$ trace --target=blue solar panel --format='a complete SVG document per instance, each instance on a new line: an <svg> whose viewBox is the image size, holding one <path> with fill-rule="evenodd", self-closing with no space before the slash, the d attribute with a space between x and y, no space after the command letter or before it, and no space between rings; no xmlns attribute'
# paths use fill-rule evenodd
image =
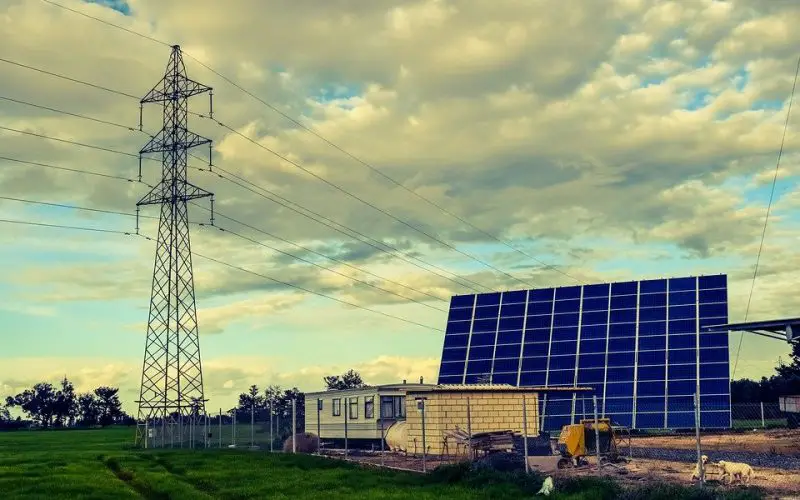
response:
<svg viewBox="0 0 800 500"><path fill-rule="evenodd" d="M694 427L694 395L699 389L701 405L701 424L705 427L730 427L729 352L727 333L703 333L702 327L728 323L727 275L714 275L514 291L452 297L439 375L439 383L485 383L550 386L585 386L593 388L598 398L598 412L621 424L643 429ZM568 423L593 416L592 402L572 394L550 394L540 400L543 430L555 430Z"/></svg>

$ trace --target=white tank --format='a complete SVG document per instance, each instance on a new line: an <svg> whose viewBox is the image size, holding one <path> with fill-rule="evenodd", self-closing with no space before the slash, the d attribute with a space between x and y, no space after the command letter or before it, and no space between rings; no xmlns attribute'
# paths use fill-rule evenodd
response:
<svg viewBox="0 0 800 500"><path fill-rule="evenodd" d="M385 433L385 441L390 451L397 452L395 451L407 452L408 432L408 427L406 421L399 421L392 424Z"/></svg>

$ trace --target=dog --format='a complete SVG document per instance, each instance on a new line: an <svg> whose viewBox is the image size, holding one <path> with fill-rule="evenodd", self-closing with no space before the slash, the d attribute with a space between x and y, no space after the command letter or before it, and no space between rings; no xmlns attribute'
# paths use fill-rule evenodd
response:
<svg viewBox="0 0 800 500"><path fill-rule="evenodd" d="M700 480L700 465L696 464L694 469L690 478L690 481L694 481L696 479ZM702 455L701 458L702 463L704 468L705 468L705 466L708 462L708 458L706 455Z"/></svg>
<svg viewBox="0 0 800 500"><path fill-rule="evenodd" d="M727 475L728 479L728 484L732 483L734 479L738 479L748 485L754 472L750 465L743 463L720 461L715 464L722 469L722 474L720 479L723 480Z"/></svg>

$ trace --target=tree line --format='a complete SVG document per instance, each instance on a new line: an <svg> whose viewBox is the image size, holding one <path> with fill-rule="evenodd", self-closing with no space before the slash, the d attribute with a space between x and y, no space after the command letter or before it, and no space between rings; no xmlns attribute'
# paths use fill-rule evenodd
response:
<svg viewBox="0 0 800 500"><path fill-rule="evenodd" d="M775 374L770 377L763 377L759 380L743 379L732 381L731 386L731 403L776 403L780 396L793 395L800 395L800 342L793 345L789 364L780 363L775 369Z"/></svg>
<svg viewBox="0 0 800 500"><path fill-rule="evenodd" d="M123 411L118 387L101 386L87 393L77 393L73 384L66 376L56 385L46 382L40 382L14 396L7 396L4 406L0 401L0 428L20 428L31 424L45 429L56 428L106 426L114 424L132 425L137 421ZM247 391L239 395L237 406L227 411L223 418L229 418L234 414L239 422L249 422L252 415L262 426L266 425L270 410L273 418L273 429L277 435L287 434L291 431L292 401L295 401L296 421L301 432L305 417L304 395L296 386L286 390L276 385L269 385L263 391L253 384ZM327 390L338 390L366 386L358 372L350 370L341 375L325 376L323 380ZM10 409L20 409L27 419L21 417L13 418Z"/></svg>
<svg viewBox="0 0 800 500"><path fill-rule="evenodd" d="M0 406L0 426L6 428L21 427L27 424L21 417L13 420L10 409L19 408L32 423L42 428L52 428L106 426L117 423L126 424L136 423L132 418L122 411L122 405L118 395L119 389L115 387L101 386L90 392L77 393L72 382L65 376L57 386L46 382L40 382L14 396L8 396L5 400L5 406Z"/></svg>

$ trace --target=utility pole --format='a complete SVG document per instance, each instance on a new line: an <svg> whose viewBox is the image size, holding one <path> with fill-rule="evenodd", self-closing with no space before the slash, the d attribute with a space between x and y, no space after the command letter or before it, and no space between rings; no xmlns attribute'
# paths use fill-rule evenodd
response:
<svg viewBox="0 0 800 500"><path fill-rule="evenodd" d="M139 177L141 182L141 157L146 153L162 153L162 178L137 204L137 235L139 230L138 214L141 206L160 205L160 213L146 341L141 381L136 440L138 446L143 440L146 420L159 421L163 429L176 427L181 444L183 440L184 417L194 419L196 412L191 411L193 399L200 413L204 412L205 406L190 243L187 201L211 196L211 225L213 225L213 194L194 185L187 180L187 153L190 148L208 144L211 165L211 141L188 130L188 98L208 91L212 108L212 89L188 78L179 45L174 45L162 80L140 101L140 131L142 127L142 108L145 103L160 103L163 109L163 128L140 150Z"/></svg>

